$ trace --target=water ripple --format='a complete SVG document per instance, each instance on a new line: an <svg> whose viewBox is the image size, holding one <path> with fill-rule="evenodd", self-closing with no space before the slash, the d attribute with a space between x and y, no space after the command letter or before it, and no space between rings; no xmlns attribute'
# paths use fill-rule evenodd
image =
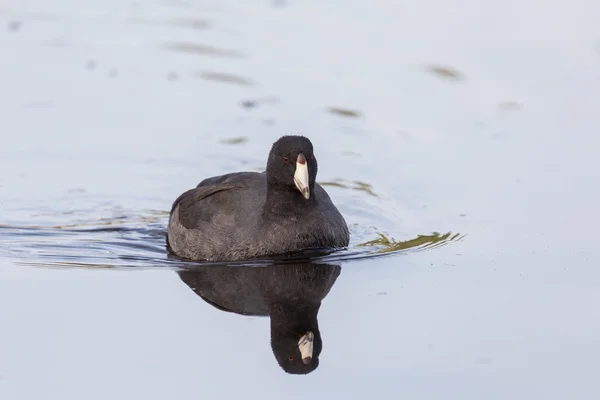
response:
<svg viewBox="0 0 600 400"><path fill-rule="evenodd" d="M0 253L13 260L16 264L52 268L139 268L143 269L159 267L176 268L184 264L188 267L195 265L248 265L255 266L270 265L275 262L279 263L296 262L300 259L324 262L342 262L363 260L434 249L463 239L465 235L449 232L443 234L435 232L406 240L397 240L382 233L376 233L376 238L352 245L345 249L325 251L308 250L303 252L261 259L232 262L207 263L183 261L167 253L165 241L168 212L153 210L142 215L126 217L104 218L94 221L87 221L51 226L34 226L0 225ZM354 229L356 236L367 238L373 237L373 232L359 226Z"/></svg>

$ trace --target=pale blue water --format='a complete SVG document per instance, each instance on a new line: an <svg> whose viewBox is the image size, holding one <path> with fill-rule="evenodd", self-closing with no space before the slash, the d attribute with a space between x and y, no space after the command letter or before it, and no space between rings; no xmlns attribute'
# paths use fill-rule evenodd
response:
<svg viewBox="0 0 600 400"><path fill-rule="evenodd" d="M572 2L462 1L229 1L5 0L0 6L0 172L0 400L143 399L319 398L444 399L589 399L599 397L600 331L600 255L597 244L600 164L598 160L600 85L600 4L586 0ZM202 301L176 275L177 262L167 259L163 241L170 202L205 177L240 170L262 170L270 144L288 132L310 136L319 160L319 181L338 185L326 187L351 226L352 247L337 258L342 270L318 312L323 345L319 368L307 376L288 375L279 368L269 346L269 319L221 312ZM429 238L397 246L403 250L374 258L377 247L358 246L383 234L398 242L434 233L442 237L433 247Z"/></svg>

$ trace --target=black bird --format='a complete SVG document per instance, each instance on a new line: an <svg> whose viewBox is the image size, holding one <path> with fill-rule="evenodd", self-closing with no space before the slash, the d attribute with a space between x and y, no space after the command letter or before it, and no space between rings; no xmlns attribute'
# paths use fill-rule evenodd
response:
<svg viewBox="0 0 600 400"><path fill-rule="evenodd" d="M341 271L340 265L308 263L296 263L259 267L237 266L211 266L197 267L178 271L180 279L205 301L220 310L248 316L270 316L271 348L278 363L285 372L292 374L308 374L318 367L323 344L317 318L322 300L326 297Z"/></svg>
<svg viewBox="0 0 600 400"><path fill-rule="evenodd" d="M237 172L205 179L196 188L186 191L173 202L168 225L167 247L170 252L184 259L211 261L232 261L297 252L309 249L334 249L346 247L349 242L349 231L345 220L331 200L325 189L316 182L318 168L311 141L303 136L283 136L273 144L268 157L266 172Z"/></svg>

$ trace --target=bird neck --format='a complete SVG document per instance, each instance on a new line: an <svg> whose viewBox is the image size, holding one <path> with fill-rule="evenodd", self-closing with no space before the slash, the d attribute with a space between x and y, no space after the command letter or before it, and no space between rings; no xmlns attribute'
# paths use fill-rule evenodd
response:
<svg viewBox="0 0 600 400"><path fill-rule="evenodd" d="M301 214L306 210L314 206L316 200L313 189L315 186L311 187L311 195L309 199L305 199L299 191L294 187L282 185L268 185L265 207L265 212L278 215L288 215Z"/></svg>

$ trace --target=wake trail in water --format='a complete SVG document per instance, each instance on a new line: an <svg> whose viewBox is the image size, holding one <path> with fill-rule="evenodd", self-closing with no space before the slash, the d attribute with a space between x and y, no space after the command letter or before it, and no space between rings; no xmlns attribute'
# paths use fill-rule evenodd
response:
<svg viewBox="0 0 600 400"><path fill-rule="evenodd" d="M310 250L304 252L263 259L214 263L183 261L169 254L166 249L166 221L160 222L156 221L146 226L129 226L140 224L128 223L120 219L117 226L94 226L90 223L53 226L28 226L0 225L0 253L19 264L24 265L52 267L96 268L153 268L160 267L175 268L179 266L235 265L262 266L277 263L283 264L308 259L316 261L341 263L353 261L360 261L434 249L462 239L465 235L432 233L404 241L396 241L380 233L378 238L367 242L352 244L346 249L325 252ZM356 236L365 237L365 232L361 232Z"/></svg>

